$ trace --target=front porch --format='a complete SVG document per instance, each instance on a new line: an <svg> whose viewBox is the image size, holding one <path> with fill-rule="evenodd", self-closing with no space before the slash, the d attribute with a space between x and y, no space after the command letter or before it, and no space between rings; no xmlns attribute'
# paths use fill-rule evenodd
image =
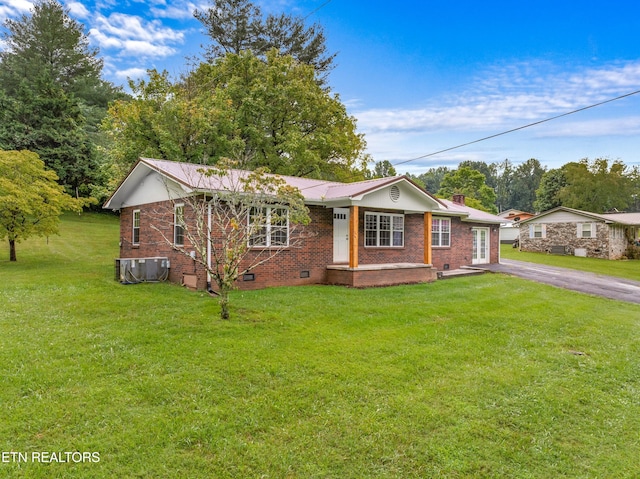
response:
<svg viewBox="0 0 640 479"><path fill-rule="evenodd" d="M409 263L391 263L387 264L371 264L352 267L346 264L337 264L327 266L327 284L341 285L359 288L381 286L387 286L401 284L409 284L431 282L437 280L437 271L431 264Z"/></svg>

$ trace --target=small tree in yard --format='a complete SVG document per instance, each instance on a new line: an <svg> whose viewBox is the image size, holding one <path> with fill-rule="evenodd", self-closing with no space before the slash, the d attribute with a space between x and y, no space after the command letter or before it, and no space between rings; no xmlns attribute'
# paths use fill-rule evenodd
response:
<svg viewBox="0 0 640 479"><path fill-rule="evenodd" d="M201 185L201 193L172 200L173 210L170 215L175 223L173 231L182 235L183 241L175 241L175 237L169 238L166 234L167 229L158 224L152 226L175 249L188 256L193 258L192 251L197 251L194 260L204 267L216 288L221 309L221 319L229 319L229 292L235 288L238 278L270 260L287 248L298 247L306 235L302 227L311 221L301 193L298 189L290 186L279 176L270 174L263 168L252 171L232 169L237 163L229 160L212 167L199 169L201 176L194 184Z"/></svg>
<svg viewBox="0 0 640 479"><path fill-rule="evenodd" d="M63 187L56 182L58 179L55 172L46 169L44 163L37 154L26 150L20 151L0 151L0 239L9 239L10 261L16 261L16 243L32 236L41 236L57 234L60 214L65 210L80 211L87 201L75 199L65 193Z"/></svg>

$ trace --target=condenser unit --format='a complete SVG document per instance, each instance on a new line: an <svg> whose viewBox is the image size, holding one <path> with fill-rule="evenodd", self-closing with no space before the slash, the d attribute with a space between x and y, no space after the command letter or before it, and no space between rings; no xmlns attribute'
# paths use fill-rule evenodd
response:
<svg viewBox="0 0 640 479"><path fill-rule="evenodd" d="M149 257L147 258L119 258L115 260L115 277L120 283L127 284L133 284L143 282L157 282L166 280L168 278L170 263L168 257Z"/></svg>

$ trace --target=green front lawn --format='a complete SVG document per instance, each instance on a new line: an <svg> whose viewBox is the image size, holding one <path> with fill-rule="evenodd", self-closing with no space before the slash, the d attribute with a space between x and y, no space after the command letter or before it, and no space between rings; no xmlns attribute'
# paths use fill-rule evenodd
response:
<svg viewBox="0 0 640 479"><path fill-rule="evenodd" d="M27 463L1 456L0 477L281 478L336 478L515 477L520 478L635 477L640 453L640 306L591 297L500 275L452 279L431 284L360 290L322 286L272 289L232 294L232 321L217 320L219 309L210 297L167 284L121 285L113 280L113 258L117 256L118 228L115 218L88 215L65 217L61 236L19 244L17 265L0 258L0 408L0 452L28 453ZM32 452L98 452L99 462L44 463L31 461Z"/></svg>
<svg viewBox="0 0 640 479"><path fill-rule="evenodd" d="M616 260L616 261L593 258L588 258L565 255L556 255L541 253L524 252L512 247L511 245L501 245L501 257L503 258L530 262L574 269L582 271L592 272L598 274L613 276L640 281L640 260Z"/></svg>

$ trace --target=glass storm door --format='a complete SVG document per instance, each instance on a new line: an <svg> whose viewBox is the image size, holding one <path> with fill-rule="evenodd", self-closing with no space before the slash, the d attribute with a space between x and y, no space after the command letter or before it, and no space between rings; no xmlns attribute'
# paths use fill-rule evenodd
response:
<svg viewBox="0 0 640 479"><path fill-rule="evenodd" d="M472 228L473 247L472 264L485 264L490 262L489 237L489 228Z"/></svg>
<svg viewBox="0 0 640 479"><path fill-rule="evenodd" d="M333 263L349 263L349 213L350 213L348 208L333 208Z"/></svg>

